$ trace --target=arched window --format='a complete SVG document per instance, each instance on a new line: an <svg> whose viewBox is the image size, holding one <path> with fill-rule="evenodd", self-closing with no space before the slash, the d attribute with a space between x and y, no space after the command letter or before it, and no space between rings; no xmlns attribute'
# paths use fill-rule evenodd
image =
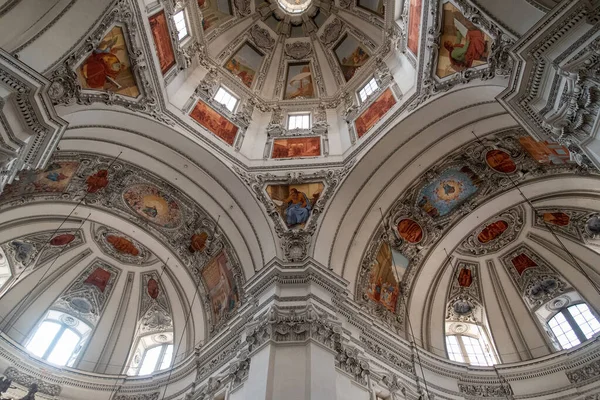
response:
<svg viewBox="0 0 600 400"><path fill-rule="evenodd" d="M78 319L68 314L58 311L50 310L32 333L25 347L32 354L40 358L58 366L73 366L76 359L91 330L90 326Z"/></svg>
<svg viewBox="0 0 600 400"><path fill-rule="evenodd" d="M568 349L592 338L596 333L600 332L600 323L585 303L580 303L563 309L554 315L547 323L552 332L563 349Z"/></svg>
<svg viewBox="0 0 600 400"><path fill-rule="evenodd" d="M463 335L446 335L446 341L448 356L451 360L458 362L467 363L471 365L482 366L491 366L497 363L488 343L480 337L479 338Z"/></svg>
<svg viewBox="0 0 600 400"><path fill-rule="evenodd" d="M132 376L137 375L147 375L159 371L167 369L172 365L173 359L173 336L172 332L164 332L157 334L147 335L140 338L136 347L128 369L127 374Z"/></svg>

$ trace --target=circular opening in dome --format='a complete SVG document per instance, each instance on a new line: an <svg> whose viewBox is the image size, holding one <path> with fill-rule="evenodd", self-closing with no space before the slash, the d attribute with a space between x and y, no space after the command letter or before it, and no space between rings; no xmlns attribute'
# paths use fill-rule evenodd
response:
<svg viewBox="0 0 600 400"><path fill-rule="evenodd" d="M298 14L303 12L307 10L311 4L313 0L277 0L282 9L291 14Z"/></svg>

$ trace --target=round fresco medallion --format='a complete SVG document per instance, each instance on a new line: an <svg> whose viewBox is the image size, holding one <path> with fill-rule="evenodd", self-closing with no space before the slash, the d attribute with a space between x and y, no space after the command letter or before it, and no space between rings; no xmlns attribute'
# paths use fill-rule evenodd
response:
<svg viewBox="0 0 600 400"><path fill-rule="evenodd" d="M594 235L600 235L600 216L596 215L597 216L594 216L588 220L586 225L589 232L593 234Z"/></svg>
<svg viewBox="0 0 600 400"><path fill-rule="evenodd" d="M420 225L416 222L411 219L402 219L398 224L398 230L399 236L408 242L414 244L418 243L422 240L423 236L423 231Z"/></svg>
<svg viewBox="0 0 600 400"><path fill-rule="evenodd" d="M478 241L483 244L490 242L498 238L501 234L505 232L509 225L506 221L502 220L497 221L493 222L488 225L481 231L477 237Z"/></svg>
<svg viewBox="0 0 600 400"><path fill-rule="evenodd" d="M465 315L471 312L472 311L472 307L470 303L464 300L457 300L453 305L454 312L459 315Z"/></svg>
<svg viewBox="0 0 600 400"><path fill-rule="evenodd" d="M71 242L75 239L75 236L71 234L61 234L51 239L50 244L54 246L62 246L67 244Z"/></svg>
<svg viewBox="0 0 600 400"><path fill-rule="evenodd" d="M516 171L517 167L515 163L507 152L501 150L492 150L486 153L486 161L490 168L498 172L507 174L512 173Z"/></svg>
<svg viewBox="0 0 600 400"><path fill-rule="evenodd" d="M139 215L148 220L162 227L172 229L178 227L182 220L182 214L178 204L172 196L158 188L154 186L145 184L140 184L128 188L123 194L123 198L128 205Z"/></svg>

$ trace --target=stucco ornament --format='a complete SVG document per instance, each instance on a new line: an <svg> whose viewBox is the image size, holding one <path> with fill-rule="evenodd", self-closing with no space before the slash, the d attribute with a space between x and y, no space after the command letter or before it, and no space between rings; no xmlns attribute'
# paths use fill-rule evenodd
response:
<svg viewBox="0 0 600 400"><path fill-rule="evenodd" d="M61 386L57 384L52 384L22 372L13 367L9 367L4 371L4 375L9 379L18 384L28 388L33 385L37 385L37 388L40 393L51 396L59 396L62 390Z"/></svg>
<svg viewBox="0 0 600 400"><path fill-rule="evenodd" d="M255 24L250 30L250 34L256 45L263 50L268 51L272 49L275 44L275 40L273 39L268 31L262 28Z"/></svg>
<svg viewBox="0 0 600 400"><path fill-rule="evenodd" d="M298 60L304 59L310 55L312 51L312 45L308 42L304 42L299 41L295 42L286 44L285 48L285 52L288 56Z"/></svg>

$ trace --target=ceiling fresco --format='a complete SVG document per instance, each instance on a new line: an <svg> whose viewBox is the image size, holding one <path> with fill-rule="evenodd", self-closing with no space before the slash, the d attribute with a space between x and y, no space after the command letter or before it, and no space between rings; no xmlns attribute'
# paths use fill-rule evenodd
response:
<svg viewBox="0 0 600 400"><path fill-rule="evenodd" d="M24 175L33 176L35 180L21 179L12 185L0 197L0 208L5 209L20 205L26 199L27 203L60 201L77 202L84 199L87 206L100 209L125 219L159 238L186 269L189 276L193 278L201 292L213 290L205 280L204 270L217 256L226 259L228 285L236 290L236 306L241 300L244 276L232 246L222 234L216 234L216 222L204 212L194 200L168 183L132 164L92 154L57 153L46 171ZM38 267L43 260L50 259L58 253L84 243L82 231L62 231L52 237L52 232L23 237L2 245L4 250L18 267L23 268L35 263ZM156 256L147 248L134 239L109 227L97 224L92 227L92 237L103 253L118 262L134 266L148 266L158 262ZM209 317L211 332L217 332L231 314L216 313ZM107 171L105 181L100 189L93 185L91 191L89 178L97 176L99 171ZM206 310L214 310L209 296L203 296ZM57 184L52 179L47 183L49 173L53 177L58 177L61 191L57 191ZM44 184L36 184L39 180Z"/></svg>
<svg viewBox="0 0 600 400"><path fill-rule="evenodd" d="M528 138L523 131L507 130L481 141L475 140L457 152L442 159L422 175L385 215L384 224L376 232L364 254L356 285L356 299L389 326L402 331L405 303L399 300L394 310L374 298L372 293L383 293L385 280L379 283L381 250L387 246L399 254L391 268L402 268L401 282L388 281L387 286L400 288L400 295L410 292L412 283L428 253L452 226L489 199L505 191L514 189L514 185L545 176L580 173L583 169L574 162L563 162L565 148L551 143L533 142L534 147L543 149L544 161L557 152L561 157L559 162L540 162L539 152L531 153L532 144L527 141L523 144L523 138ZM504 251L515 243L526 225L525 206L518 206L502 212L483 222L466 237L456 249L458 256L481 257ZM552 223L566 235L575 236L582 242L595 240L588 225L594 225L595 213L553 209L546 211L542 209L534 225L543 227L545 223ZM507 260L506 265L512 265L516 280L521 279L518 270L528 276L527 270L532 267L525 257L535 260L536 266L544 264L530 252L524 251L524 255L515 261L517 266L511 263L520 253ZM579 222L577 229L569 228L572 222L576 217ZM556 290L567 286L556 279Z"/></svg>

